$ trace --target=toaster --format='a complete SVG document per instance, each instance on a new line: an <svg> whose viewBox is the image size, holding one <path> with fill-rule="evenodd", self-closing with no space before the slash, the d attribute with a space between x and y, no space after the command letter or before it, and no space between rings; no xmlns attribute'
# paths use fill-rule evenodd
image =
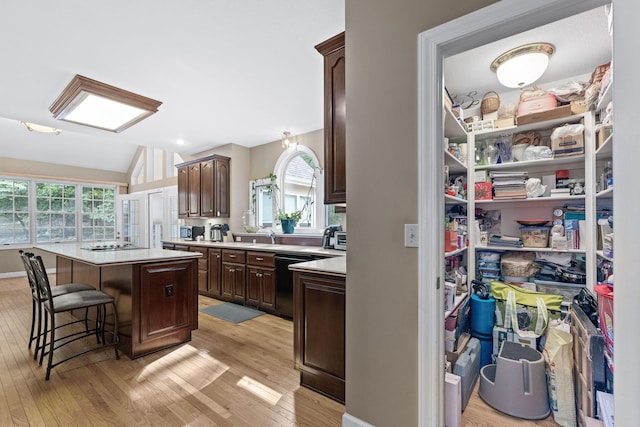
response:
<svg viewBox="0 0 640 427"><path fill-rule="evenodd" d="M347 233L344 231L336 231L334 234L334 249L347 251Z"/></svg>

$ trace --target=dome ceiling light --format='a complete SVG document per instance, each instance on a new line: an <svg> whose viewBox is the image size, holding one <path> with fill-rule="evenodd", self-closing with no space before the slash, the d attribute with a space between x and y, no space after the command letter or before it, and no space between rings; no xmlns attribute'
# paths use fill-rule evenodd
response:
<svg viewBox="0 0 640 427"><path fill-rule="evenodd" d="M491 63L490 67L493 72L495 72L500 83L505 86L511 88L522 88L533 83L543 75L548 65L550 57L555 52L555 48L552 44L540 42L528 44L512 49L502 54Z"/></svg>

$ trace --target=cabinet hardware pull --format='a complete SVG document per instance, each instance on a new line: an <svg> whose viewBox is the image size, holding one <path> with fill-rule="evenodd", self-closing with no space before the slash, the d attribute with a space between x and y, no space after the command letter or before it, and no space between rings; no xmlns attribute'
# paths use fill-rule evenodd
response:
<svg viewBox="0 0 640 427"><path fill-rule="evenodd" d="M235 269L229 269L229 272L233 273L234 271L235 273Z"/></svg>
<svg viewBox="0 0 640 427"><path fill-rule="evenodd" d="M230 258L236 258L236 255L229 255Z"/></svg>
<svg viewBox="0 0 640 427"><path fill-rule="evenodd" d="M256 261L262 261L265 259L261 257L256 257L256 259L255 257Z"/></svg>

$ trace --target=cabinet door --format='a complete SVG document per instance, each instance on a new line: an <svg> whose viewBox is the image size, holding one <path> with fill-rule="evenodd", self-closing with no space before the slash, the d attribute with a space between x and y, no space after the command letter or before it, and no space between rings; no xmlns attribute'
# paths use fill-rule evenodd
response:
<svg viewBox="0 0 640 427"><path fill-rule="evenodd" d="M215 196L213 216L220 217L230 217L230 159L225 157L226 158L215 158Z"/></svg>
<svg viewBox="0 0 640 427"><path fill-rule="evenodd" d="M235 269L233 283L233 300L237 302L244 303L246 298L246 294L245 269L245 265L235 265L234 268Z"/></svg>
<svg viewBox="0 0 640 427"><path fill-rule="evenodd" d="M235 275L235 270L236 264L222 263L222 272L221 295L222 299L230 302L233 298L233 294Z"/></svg>
<svg viewBox="0 0 640 427"><path fill-rule="evenodd" d="M193 164L188 166L188 216L192 217L196 217L200 216L200 164Z"/></svg>
<svg viewBox="0 0 640 427"><path fill-rule="evenodd" d="M344 32L316 46L317 50L324 55L324 77L325 141L325 204L346 203L346 109Z"/></svg>
<svg viewBox="0 0 640 427"><path fill-rule="evenodd" d="M261 269L261 279L260 300L259 307L267 311L275 311L276 285L275 269Z"/></svg>
<svg viewBox="0 0 640 427"><path fill-rule="evenodd" d="M215 296L221 296L222 292L221 283L221 249L209 249L209 269L208 273L209 287L208 291Z"/></svg>
<svg viewBox="0 0 640 427"><path fill-rule="evenodd" d="M196 310L195 304L196 298L193 283L197 263L190 261L175 261L141 266L140 274L140 296L141 312L145 314L140 317L140 341L142 342L173 334L182 329L193 329L194 323L191 313Z"/></svg>
<svg viewBox="0 0 640 427"><path fill-rule="evenodd" d="M200 162L200 216L205 217L215 217L215 207L214 163L213 159L205 162Z"/></svg>
<svg viewBox="0 0 640 427"><path fill-rule="evenodd" d="M189 189L188 184L189 170L188 166L178 168L178 217L183 218L188 217L189 211Z"/></svg>
<svg viewBox="0 0 640 427"><path fill-rule="evenodd" d="M261 271L261 269L257 267L248 266L247 269L247 277L246 275L247 284L246 303L257 308L260 304Z"/></svg>

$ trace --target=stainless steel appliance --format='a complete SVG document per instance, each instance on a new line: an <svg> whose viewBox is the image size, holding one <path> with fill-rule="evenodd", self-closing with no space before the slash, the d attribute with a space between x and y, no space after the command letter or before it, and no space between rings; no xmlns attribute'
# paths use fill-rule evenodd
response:
<svg viewBox="0 0 640 427"><path fill-rule="evenodd" d="M325 228L323 235L323 248L328 249L333 249L335 242L335 233L342 230L341 225L330 225Z"/></svg>
<svg viewBox="0 0 640 427"><path fill-rule="evenodd" d="M334 234L334 249L347 251L347 233L344 231L336 231Z"/></svg>
<svg viewBox="0 0 640 427"><path fill-rule="evenodd" d="M291 264L314 260L313 256L290 254L275 254L276 281L276 297L275 301L276 307L276 312L283 317L293 318L293 289L294 285L293 280L293 272L287 267Z"/></svg>
<svg viewBox="0 0 640 427"><path fill-rule="evenodd" d="M180 239L187 240L196 240L198 236L204 236L205 230L205 226L180 226Z"/></svg>
<svg viewBox="0 0 640 427"><path fill-rule="evenodd" d="M215 242L222 242L223 238L226 233L224 225L220 224L215 224L211 226L209 240Z"/></svg>

